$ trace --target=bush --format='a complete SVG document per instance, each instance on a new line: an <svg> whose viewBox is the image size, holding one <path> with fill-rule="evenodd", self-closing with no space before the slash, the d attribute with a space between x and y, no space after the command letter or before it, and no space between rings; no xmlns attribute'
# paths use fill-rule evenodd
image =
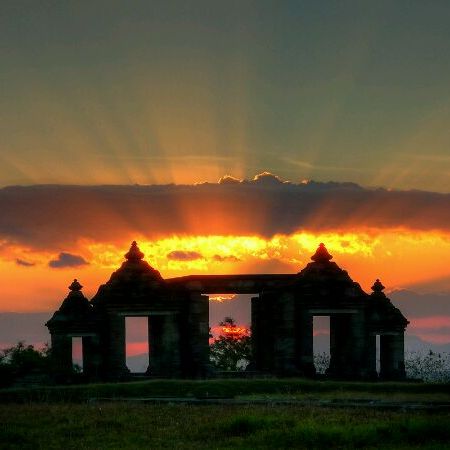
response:
<svg viewBox="0 0 450 450"><path fill-rule="evenodd" d="M321 352L323 353L315 353L314 356L314 365L316 369L317 374L325 374L330 364L330 354L325 352Z"/></svg>
<svg viewBox="0 0 450 450"><path fill-rule="evenodd" d="M407 377L414 379L421 379L426 382L450 382L450 353L445 352L439 353L429 350L427 353L414 351L405 353L405 366Z"/></svg>
<svg viewBox="0 0 450 450"><path fill-rule="evenodd" d="M446 352L438 353L431 350L427 352L412 351L405 353L405 365L406 375L408 379L419 379L425 382L438 382L443 383L450 382L450 353ZM330 355L327 353L318 353L314 355L314 364L318 374L325 374L330 362Z"/></svg>
<svg viewBox="0 0 450 450"><path fill-rule="evenodd" d="M0 387L6 387L11 385L17 380L32 373L48 373L50 360L49 355L49 349L47 345L41 350L36 350L33 345L26 345L21 340L19 343L12 347L0 351Z"/></svg>

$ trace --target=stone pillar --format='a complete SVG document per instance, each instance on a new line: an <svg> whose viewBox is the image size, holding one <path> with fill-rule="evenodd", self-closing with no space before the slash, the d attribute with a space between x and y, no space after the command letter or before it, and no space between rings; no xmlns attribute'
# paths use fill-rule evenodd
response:
<svg viewBox="0 0 450 450"><path fill-rule="evenodd" d="M72 338L65 334L55 334L51 333L51 344L52 370L55 374L58 379L63 379L71 374L73 370L72 357Z"/></svg>
<svg viewBox="0 0 450 450"><path fill-rule="evenodd" d="M261 303L264 301L258 297L253 297L251 300L251 337L252 355L252 359L249 365L253 370L262 370L263 366L263 362L262 341L263 331L261 326L262 312Z"/></svg>
<svg viewBox="0 0 450 450"><path fill-rule="evenodd" d="M351 364L347 367L347 372L350 379L365 379L369 378L369 369L367 365L367 340L368 336L365 324L364 316L361 311L350 315L349 321L350 325L349 334L350 344L347 348L349 352L347 359Z"/></svg>
<svg viewBox="0 0 450 450"><path fill-rule="evenodd" d="M330 317L330 366L326 372L328 376L339 378L344 378L348 376L348 365L351 364L349 339L349 330L350 324L348 315L340 314L332 314Z"/></svg>
<svg viewBox="0 0 450 450"><path fill-rule="evenodd" d="M378 376L376 362L377 364L376 338L376 334L371 333L367 333L366 340L365 363L367 370L367 378L373 380L377 379Z"/></svg>
<svg viewBox="0 0 450 450"><path fill-rule="evenodd" d="M295 311L295 303L293 295L285 293L277 297L273 317L273 325L275 333L274 338L274 369L276 374L282 376L295 376L300 374L298 367L298 361L296 361Z"/></svg>
<svg viewBox="0 0 450 450"><path fill-rule="evenodd" d="M175 314L165 314L163 315L155 315L149 316L149 366L148 371L150 375L169 377L180 377L180 337L178 316Z"/></svg>
<svg viewBox="0 0 450 450"><path fill-rule="evenodd" d="M116 380L125 378L130 373L126 365L126 348L125 325L125 316L114 313L110 313L108 316L107 354L106 355L106 378L109 379Z"/></svg>
<svg viewBox="0 0 450 450"><path fill-rule="evenodd" d="M333 377L345 379L354 379L369 378L368 356L366 352L368 348L368 335L365 326L364 315L360 312L356 313L341 313L330 315L330 366L327 374Z"/></svg>
<svg viewBox="0 0 450 450"><path fill-rule="evenodd" d="M380 378L386 380L401 380L406 378L404 359L404 332L400 332L397 334L386 334L380 336Z"/></svg>
<svg viewBox="0 0 450 450"><path fill-rule="evenodd" d="M273 352L274 338L273 331L274 323L271 308L271 303L273 299L264 294L259 297L254 297L251 301L251 331L252 353L252 360L247 370L255 370L270 373L273 369Z"/></svg>
<svg viewBox="0 0 450 450"><path fill-rule="evenodd" d="M148 374L151 375L159 376L163 374L162 362L163 350L162 340L163 328L163 317L159 315L152 315L148 317L148 319L149 361L149 365L147 371Z"/></svg>
<svg viewBox="0 0 450 450"><path fill-rule="evenodd" d="M341 347L343 347L343 343L342 318L337 315L330 315L330 364L327 370L326 369L326 374L332 377L339 377L341 370L342 364Z"/></svg>
<svg viewBox="0 0 450 450"><path fill-rule="evenodd" d="M163 340L165 360L164 361L166 373L173 378L179 377L181 375L180 364L180 341L179 318L177 314L171 314L164 316L164 329Z"/></svg>
<svg viewBox="0 0 450 450"><path fill-rule="evenodd" d="M296 361L300 370L302 375L309 377L315 376L316 372L314 364L313 345L313 315L302 305L298 305L296 329Z"/></svg>
<svg viewBox="0 0 450 450"><path fill-rule="evenodd" d="M99 350L99 339L97 335L91 336L82 336L83 356L83 371L85 376L90 380L94 380L98 379L100 375L101 357Z"/></svg>
<svg viewBox="0 0 450 450"><path fill-rule="evenodd" d="M209 297L198 293L192 293L189 298L187 316L187 321L184 325L184 329L185 335L182 343L184 351L183 352L182 373L184 377L203 378L210 374L209 351Z"/></svg>

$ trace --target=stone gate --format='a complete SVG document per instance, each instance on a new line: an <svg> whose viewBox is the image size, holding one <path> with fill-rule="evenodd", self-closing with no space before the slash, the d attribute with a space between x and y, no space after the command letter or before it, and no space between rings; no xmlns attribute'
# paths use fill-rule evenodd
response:
<svg viewBox="0 0 450 450"><path fill-rule="evenodd" d="M209 293L248 293L255 294L251 301L253 359L249 367L258 373L279 376L314 376L313 351L313 316L330 316L330 364L327 373L330 377L344 379L404 379L404 333L408 321L383 293L384 287L377 279L369 296L344 270L337 266L323 244L319 246L310 263L297 274L242 275L195 275L166 279L146 262L137 245L134 241L122 265L89 301L82 293L82 287L76 279L69 287L70 291L59 309L46 324L51 334L52 354L57 372L63 376L72 370L72 337L81 337L83 348L83 368L86 378L94 380L121 380L130 377L126 363L125 317L143 316L148 318L149 362L147 373L151 376L193 378L213 376L209 362ZM376 369L376 335L380 335L380 373Z"/></svg>

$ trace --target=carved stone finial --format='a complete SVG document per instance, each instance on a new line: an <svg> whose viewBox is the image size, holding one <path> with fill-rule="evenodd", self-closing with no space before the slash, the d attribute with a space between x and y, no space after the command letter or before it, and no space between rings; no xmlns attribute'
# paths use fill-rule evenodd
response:
<svg viewBox="0 0 450 450"><path fill-rule="evenodd" d="M74 280L69 287L68 287L70 291L74 292L82 291L80 290L84 287L77 281L79 280L75 279Z"/></svg>
<svg viewBox="0 0 450 450"><path fill-rule="evenodd" d="M311 256L311 259L316 262L326 262L330 261L333 257L327 250L324 244L320 243L318 248L313 256Z"/></svg>
<svg viewBox="0 0 450 450"><path fill-rule="evenodd" d="M382 291L386 288L382 284L379 279L376 279L375 283L374 284L371 288L373 292L378 294L383 292Z"/></svg>
<svg viewBox="0 0 450 450"><path fill-rule="evenodd" d="M125 257L128 261L132 261L136 262L142 260L144 257L144 253L141 252L136 242L137 241L133 241L129 250L125 255Z"/></svg>

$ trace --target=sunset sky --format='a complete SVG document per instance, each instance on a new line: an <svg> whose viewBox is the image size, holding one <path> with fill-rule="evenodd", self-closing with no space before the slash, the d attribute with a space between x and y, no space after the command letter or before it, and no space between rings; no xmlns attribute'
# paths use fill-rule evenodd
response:
<svg viewBox="0 0 450 450"><path fill-rule="evenodd" d="M2 1L0 16L0 311L30 312L55 310L62 300L73 277L81 281L89 298L120 264L131 241L137 239L149 262L166 277L200 273L295 273L304 267L320 241L325 243L337 262L367 291L377 277L390 290L408 289L419 295L447 295L439 309L412 308L412 327L429 330L430 341L450 342L450 5L449 1L230 1L224 2L64 1Z"/></svg>

